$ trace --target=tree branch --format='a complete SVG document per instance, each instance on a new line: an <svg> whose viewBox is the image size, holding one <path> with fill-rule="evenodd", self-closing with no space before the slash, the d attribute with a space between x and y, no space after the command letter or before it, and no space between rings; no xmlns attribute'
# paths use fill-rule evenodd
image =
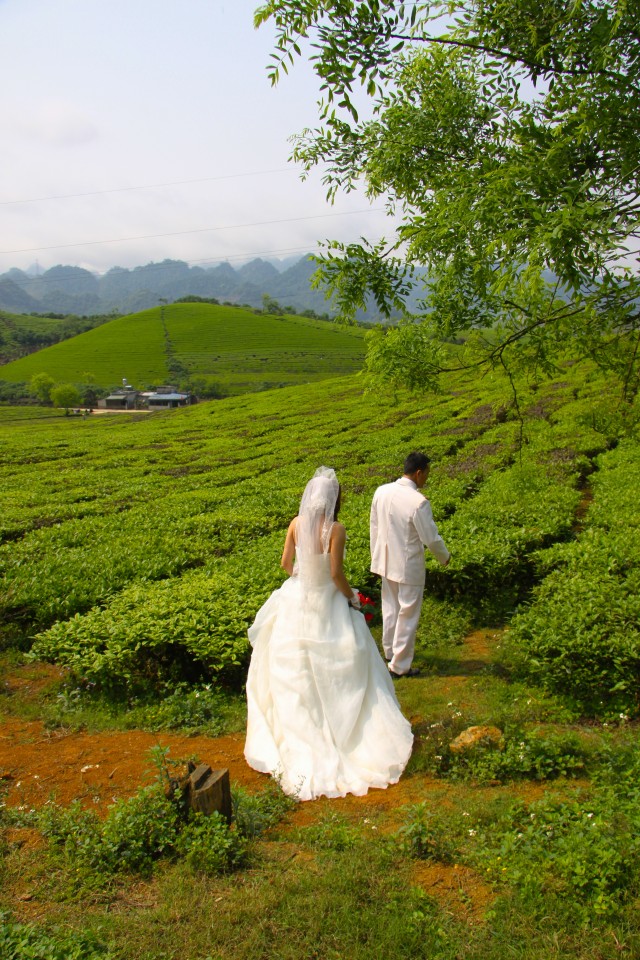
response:
<svg viewBox="0 0 640 960"><path fill-rule="evenodd" d="M560 68L527 59L523 55L513 54L508 51L458 39L438 37L418 37L399 34L390 34L390 39L398 40L411 43L412 42L431 43L466 48L477 52L490 54L514 63L519 63L534 70L538 70L543 74L551 74L556 76L567 75L579 77L586 76L601 75L617 80L625 79L621 73L601 69L597 70L586 69Z"/></svg>

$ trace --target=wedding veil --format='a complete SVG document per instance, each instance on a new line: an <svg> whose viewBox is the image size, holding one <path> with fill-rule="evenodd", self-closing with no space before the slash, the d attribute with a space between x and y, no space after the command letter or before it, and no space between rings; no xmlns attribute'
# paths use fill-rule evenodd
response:
<svg viewBox="0 0 640 960"><path fill-rule="evenodd" d="M320 466L305 488L302 498L296 526L296 546L299 557L328 553L329 543L339 492L339 486L334 469Z"/></svg>

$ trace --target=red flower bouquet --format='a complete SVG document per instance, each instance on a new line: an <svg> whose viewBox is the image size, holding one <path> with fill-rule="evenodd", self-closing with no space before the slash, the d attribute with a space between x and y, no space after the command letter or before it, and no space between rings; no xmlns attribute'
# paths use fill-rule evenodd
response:
<svg viewBox="0 0 640 960"><path fill-rule="evenodd" d="M364 615L366 621L369 623L374 619L376 605L374 601L359 591L358 595L361 606L361 610Z"/></svg>

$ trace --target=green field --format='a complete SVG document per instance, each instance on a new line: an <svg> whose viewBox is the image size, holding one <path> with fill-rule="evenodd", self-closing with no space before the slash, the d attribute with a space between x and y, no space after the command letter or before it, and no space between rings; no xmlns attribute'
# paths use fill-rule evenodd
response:
<svg viewBox="0 0 640 960"><path fill-rule="evenodd" d="M277 386L308 382L353 372L360 368L364 354L363 332L356 328L346 330L329 323L291 316L276 317L258 314L241 308L195 303L183 303L150 310L113 320L93 330L1 367L0 378L10 382L26 382L36 373L46 372L57 382L85 383L89 379L106 388L121 385L123 377L139 389L195 376L219 385L224 393L234 394Z"/></svg>
<svg viewBox="0 0 640 960"><path fill-rule="evenodd" d="M368 513L375 486L399 475L406 452L424 448L434 460L426 492L453 561L443 570L427 554L427 583L415 658L422 677L397 683L398 698L416 736L413 758L398 787L379 796L313 803L291 814L270 794L241 792L233 831L207 840L200 859L222 840L245 860L206 872L169 823L154 848L152 826L172 816L162 795L141 792L126 806L77 788L86 808L57 809L51 798L56 772L26 805L17 778L4 780L8 802L0 808L0 908L16 912L0 943L38 943L42 956L64 956L81 935L83 956L114 960L297 959L418 960L611 960L640 951L637 893L640 876L640 740L640 559L638 549L640 462L636 408L621 409L614 382L585 364L566 367L554 382L521 383L518 409L506 379L450 377L440 395L364 394L359 377L346 377L154 414L22 421L0 408L0 552L3 665L10 680L0 694L2 736L10 737L18 722L40 718L33 746L72 743L73 731L183 730L197 753L201 735L241 734L244 723L243 687L249 653L246 631L262 601L284 580L279 561L285 531L306 482L320 463L335 467L342 485L348 579L377 598L379 586L369 572ZM478 724L502 730L500 748L485 743L461 757L449 747L456 734ZM64 676L49 689L15 685L13 670L38 670L46 660L64 667Z"/></svg>

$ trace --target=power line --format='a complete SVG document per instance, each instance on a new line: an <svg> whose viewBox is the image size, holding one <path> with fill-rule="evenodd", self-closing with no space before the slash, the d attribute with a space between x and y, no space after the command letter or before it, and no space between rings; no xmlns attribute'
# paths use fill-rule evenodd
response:
<svg viewBox="0 0 640 960"><path fill-rule="evenodd" d="M56 200L63 200L88 197L150 189L156 189L180 185L187 185L241 178L296 172L289 168L241 173L212 177L133 186L92 191L62 195L55 195L32 198L0 201L0 206L26 204Z"/></svg>
<svg viewBox="0 0 640 960"><path fill-rule="evenodd" d="M287 218L249 223L203 228L158 234L100 240L85 241L47 246L0 251L0 255L9 255L70 248L94 245L110 244L197 234L202 233L264 226L346 216L360 215L374 212L384 212L384 208L371 208L364 210L330 213L305 217Z"/></svg>

